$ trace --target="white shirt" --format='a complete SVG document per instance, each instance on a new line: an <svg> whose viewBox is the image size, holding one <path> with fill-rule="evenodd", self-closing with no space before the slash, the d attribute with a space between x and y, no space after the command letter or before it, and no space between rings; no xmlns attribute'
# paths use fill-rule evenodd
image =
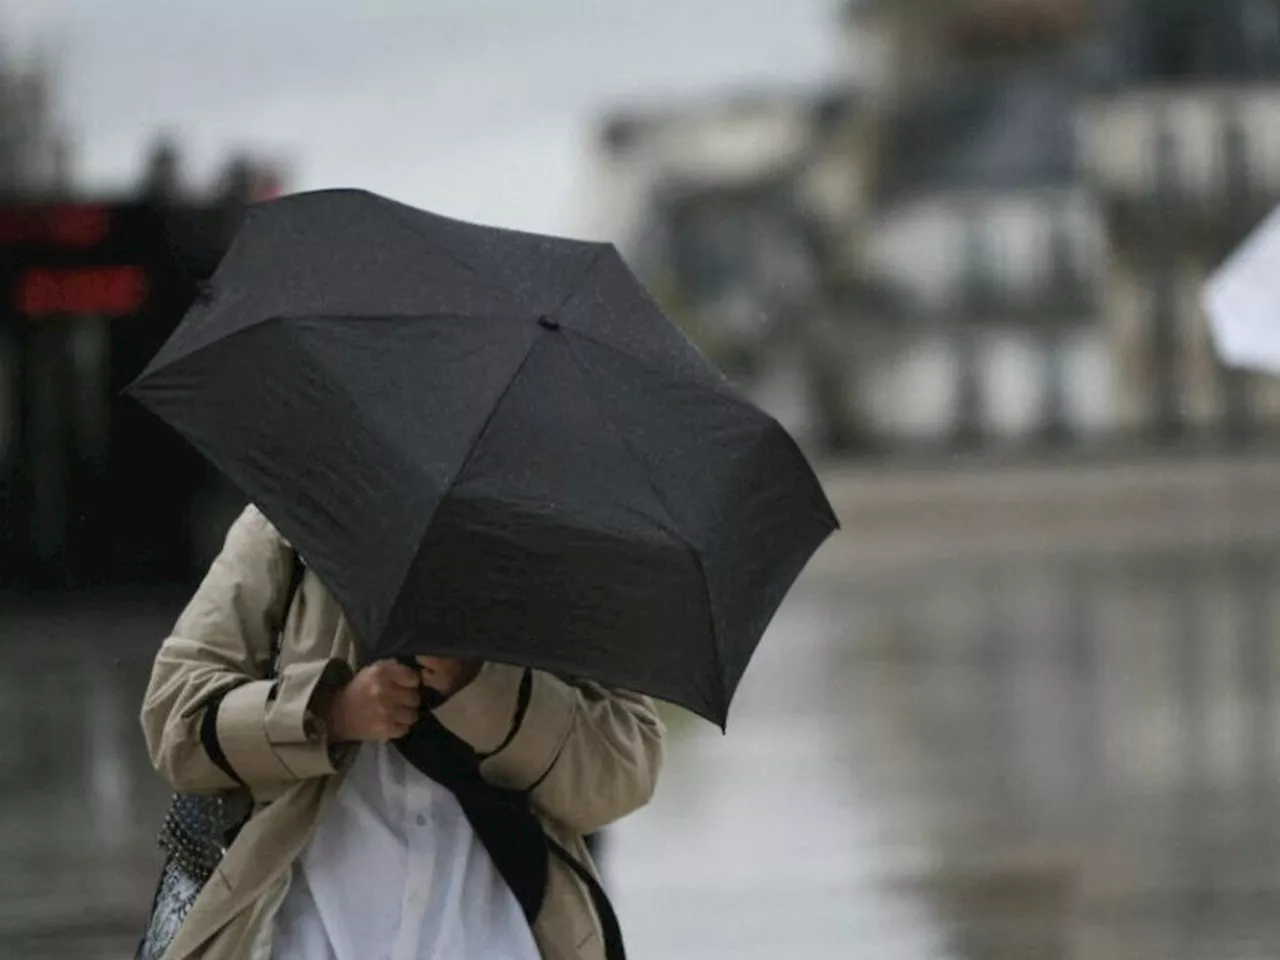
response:
<svg viewBox="0 0 1280 960"><path fill-rule="evenodd" d="M272 957L281 960L539 960L539 951L518 901L496 869L453 794L409 764L393 745L364 744L347 776L323 814L311 842L294 866L291 885L275 920Z"/></svg>

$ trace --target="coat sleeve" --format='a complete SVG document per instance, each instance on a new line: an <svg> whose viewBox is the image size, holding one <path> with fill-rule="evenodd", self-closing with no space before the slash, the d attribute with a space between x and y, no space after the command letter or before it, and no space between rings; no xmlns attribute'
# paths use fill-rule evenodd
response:
<svg viewBox="0 0 1280 960"><path fill-rule="evenodd" d="M654 792L663 756L664 728L649 697L616 691L588 682L570 682L547 673L491 662L484 665L475 679L434 711L441 723L482 755L481 774L496 786L530 792L531 802L550 818L580 834L590 834L646 804Z"/></svg>
<svg viewBox="0 0 1280 960"><path fill-rule="evenodd" d="M316 693L349 680L350 666L338 660L290 664L275 679L265 679L273 633L283 617L293 559L290 547L256 508L250 507L232 525L222 550L156 656L141 713L144 736L153 765L174 788L185 793L212 792L245 784L261 799L298 780L334 773L335 768L323 726L309 709Z"/></svg>

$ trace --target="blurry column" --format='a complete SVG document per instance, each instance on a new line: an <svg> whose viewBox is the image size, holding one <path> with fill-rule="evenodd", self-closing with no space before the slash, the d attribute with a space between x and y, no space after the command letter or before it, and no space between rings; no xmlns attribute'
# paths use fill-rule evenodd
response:
<svg viewBox="0 0 1280 960"><path fill-rule="evenodd" d="M1095 560L1065 559L1061 567L1066 604L1064 633L1066 641L1067 670L1079 695L1076 699L1073 720L1075 727L1079 794L1077 798L1080 826L1086 828L1101 820L1108 798L1108 779L1105 716L1106 707L1101 666L1102 638L1099 623L1099 596L1097 585L1109 581L1109 571L1096 575L1093 568Z"/></svg>
<svg viewBox="0 0 1280 960"><path fill-rule="evenodd" d="M1189 555L1170 557L1164 568L1168 577L1166 595L1173 606L1173 630L1175 689L1180 717L1178 741L1182 751L1182 784L1176 800L1176 828L1168 846L1173 858L1170 874L1186 879L1175 926L1183 957L1192 960L1200 956L1193 945L1213 916L1216 896L1210 840L1206 833L1212 824L1211 735L1206 671L1207 659L1204 647L1202 571Z"/></svg>
<svg viewBox="0 0 1280 960"><path fill-rule="evenodd" d="M978 669L977 699L979 740L975 747L975 762L981 769L979 786L976 792L984 816L1000 824L1001 842L1012 842L1022 837L1028 824L1027 811L1021 801L1018 740L1021 731L1016 721L1016 690L1020 657L1019 639L1011 628L1008 605L1013 588L1013 571L1007 565L996 561L970 564L967 579L971 602L977 607L975 663Z"/></svg>
<svg viewBox="0 0 1280 960"><path fill-rule="evenodd" d="M13 509L15 488L18 477L18 445L20 441L20 424L21 406L19 394L19 341L11 326L0 321L0 546L11 554L17 545L7 541L12 535L12 515L8 512Z"/></svg>
<svg viewBox="0 0 1280 960"><path fill-rule="evenodd" d="M1238 109L1227 110L1221 130L1221 166L1224 178L1223 211L1218 215L1227 222L1233 244L1249 222L1253 191L1252 175L1247 154L1247 134ZM1249 379L1246 374L1219 362L1217 366L1223 406L1225 439L1237 443L1245 442L1253 432L1254 417L1249 390Z"/></svg>
<svg viewBox="0 0 1280 960"><path fill-rule="evenodd" d="M129 744L133 736L132 707L122 687L120 670L112 666L111 657L94 655L82 659L82 681L87 700L83 714L85 755L82 769L87 772L89 811L93 846L109 849L136 845L138 829L132 779L128 768Z"/></svg>
<svg viewBox="0 0 1280 960"><path fill-rule="evenodd" d="M989 242L980 210L961 207L963 245L962 274L962 290L960 309L951 315L955 372L955 390L952 444L959 448L972 449L981 446L984 438L981 365L982 359L977 340L980 323L991 303L990 290L991 270Z"/></svg>
<svg viewBox="0 0 1280 960"><path fill-rule="evenodd" d="M35 560L44 563L52 562L61 555L66 542L68 481L66 387L69 380L69 366L65 335L55 318L44 319L32 333L25 382L28 408L27 425L28 476L31 502L28 531Z"/></svg>
<svg viewBox="0 0 1280 960"><path fill-rule="evenodd" d="M1157 440L1170 441L1182 438L1185 429L1180 400L1180 339L1178 335L1177 244L1182 222L1180 215L1183 196L1176 142L1167 114L1161 113L1157 118L1151 146L1155 168L1154 195L1148 209L1146 245L1150 253L1149 269L1153 300L1150 333L1153 420L1151 427Z"/></svg>
<svg viewBox="0 0 1280 960"><path fill-rule="evenodd" d="M1054 218L1050 240L1050 259L1052 275L1050 286L1052 303L1041 338L1042 374L1044 380L1040 431L1043 441L1052 447L1062 446L1070 437L1070 429L1068 422L1066 392L1067 329L1068 313L1073 311L1081 281L1075 262L1069 231L1060 215Z"/></svg>
<svg viewBox="0 0 1280 960"><path fill-rule="evenodd" d="M1234 551L1231 560L1231 580L1239 615L1240 647L1240 688L1243 692L1248 714L1246 735L1249 741L1244 751L1253 803L1252 813L1261 841L1257 852L1268 857L1274 848L1273 830L1268 829L1275 809L1276 775L1275 697L1274 672L1276 667L1272 626L1274 609L1271 590L1276 571L1274 551L1243 547Z"/></svg>
<svg viewBox="0 0 1280 960"><path fill-rule="evenodd" d="M165 204L175 202L181 191L181 166L180 155L176 144L166 137L162 137L155 142L151 149L142 179L141 193L146 201L153 204Z"/></svg>
<svg viewBox="0 0 1280 960"><path fill-rule="evenodd" d="M111 321L101 316L86 315L68 318L66 324L69 377L64 389L68 410L68 441L70 445L70 473L68 494L71 506L68 534L68 560L74 568L86 570L96 568L98 559L106 555L108 534L102 513L110 509L106 496L110 450L112 394L110 377Z"/></svg>

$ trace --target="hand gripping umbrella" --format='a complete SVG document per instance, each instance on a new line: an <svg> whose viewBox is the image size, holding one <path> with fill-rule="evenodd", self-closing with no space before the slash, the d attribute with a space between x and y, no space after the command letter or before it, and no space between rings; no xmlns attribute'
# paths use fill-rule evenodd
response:
<svg viewBox="0 0 1280 960"><path fill-rule="evenodd" d="M329 588L349 619L366 659L420 653L482 657L580 677L674 701L723 726L731 697L765 628L799 572L837 523L813 472L786 431L736 393L659 309L611 246L487 228L432 215L365 192L344 190L293 195L253 207L201 300L128 391L193 443L269 517Z"/></svg>

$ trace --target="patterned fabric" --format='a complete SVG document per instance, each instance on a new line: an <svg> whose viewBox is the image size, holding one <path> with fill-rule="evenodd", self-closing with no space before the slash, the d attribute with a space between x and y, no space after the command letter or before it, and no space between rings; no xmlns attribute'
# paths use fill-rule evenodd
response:
<svg viewBox="0 0 1280 960"><path fill-rule="evenodd" d="M241 789L212 795L175 794L161 831L159 843L168 855L157 888L149 924L136 956L136 960L160 960L204 885L209 879L237 834L252 813L253 799L247 790Z"/></svg>
<svg viewBox="0 0 1280 960"><path fill-rule="evenodd" d="M161 960L200 892L202 884L186 874L174 858L170 857L163 867L158 885L148 926L135 956L135 960Z"/></svg>
<svg viewBox="0 0 1280 960"><path fill-rule="evenodd" d="M210 878L230 845L252 812L253 802L247 790L242 789L213 795L176 795L173 799L159 838L160 846L186 875L202 885Z"/></svg>

